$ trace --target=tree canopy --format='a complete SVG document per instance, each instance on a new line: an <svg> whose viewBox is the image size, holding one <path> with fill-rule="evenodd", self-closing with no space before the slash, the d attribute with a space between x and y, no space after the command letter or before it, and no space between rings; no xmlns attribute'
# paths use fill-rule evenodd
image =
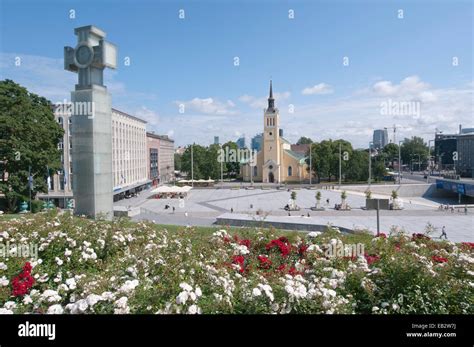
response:
<svg viewBox="0 0 474 347"><path fill-rule="evenodd" d="M33 178L32 198L39 192L47 193L46 175L46 166L52 172L61 169L61 153L58 148L58 144L62 138L64 131L55 119L50 101L33 93L11 80L2 80L0 84L0 158L2 166L1 171L4 179L0 181L0 191L4 193L10 210L14 211L21 200L26 200L29 194L28 183L29 167Z"/></svg>

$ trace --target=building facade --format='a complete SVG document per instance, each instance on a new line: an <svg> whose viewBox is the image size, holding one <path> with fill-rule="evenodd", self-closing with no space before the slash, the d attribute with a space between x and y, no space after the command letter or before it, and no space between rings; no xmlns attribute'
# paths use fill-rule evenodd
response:
<svg viewBox="0 0 474 347"><path fill-rule="evenodd" d="M262 148L256 155L256 160L247 160L241 167L241 173L244 181L258 181L266 183L276 183L299 182L310 178L306 162L306 157L300 153L295 152L291 150L291 143L283 137L283 132L280 126L280 118L279 111L275 106L272 89L272 83L270 80L270 89L268 101L268 107L265 109L263 117L263 126L264 130L263 135Z"/></svg>
<svg viewBox="0 0 474 347"><path fill-rule="evenodd" d="M435 140L434 157L438 170L451 170L462 177L474 177L474 128L466 128L462 129L460 125L460 129L458 134L443 134L439 133L435 135Z"/></svg>
<svg viewBox="0 0 474 347"><path fill-rule="evenodd" d="M470 133L464 133L458 136L457 143L458 161L457 159L456 172L462 177L469 177L474 178L474 132Z"/></svg>
<svg viewBox="0 0 474 347"><path fill-rule="evenodd" d="M67 206L68 201L73 197L72 188L73 181L74 179L71 154L72 150L71 127L72 122L71 113L66 107L62 107L54 106L53 113L54 111L55 118L64 131L63 139L58 144L58 149L62 150L61 161L62 169L50 177L49 194L38 194L38 198L47 199L54 202L56 206L63 207Z"/></svg>
<svg viewBox="0 0 474 347"><path fill-rule="evenodd" d="M114 200L119 199L129 194L142 189L150 183L148 177L146 131L146 121L143 120L116 109L112 109L112 162L114 193ZM71 112L67 111L67 107L55 107L54 111L55 117L58 122L64 129L64 135L62 141L57 145L62 151L61 160L63 169L50 177L50 188L48 194L39 194L38 198L45 200L52 200L58 207L63 207L67 206L68 201L73 198L74 174L74 169L72 164L71 117Z"/></svg>
<svg viewBox="0 0 474 347"><path fill-rule="evenodd" d="M148 169L148 178L152 181L152 185L154 186L158 185L159 181L159 149L160 143L159 136L157 136L152 133L147 133L147 148L148 160L147 162L149 166Z"/></svg>
<svg viewBox="0 0 474 347"><path fill-rule="evenodd" d="M174 155L175 151L174 146L174 141L165 135L158 135L152 132L148 132L147 135L148 150L149 178L154 184L171 182L175 179L174 168Z"/></svg>
<svg viewBox="0 0 474 347"><path fill-rule="evenodd" d="M116 109L112 109L112 149L114 194L132 192L136 190L140 190L149 182L148 178L147 163L148 156L146 150L147 146L146 137L146 121Z"/></svg>

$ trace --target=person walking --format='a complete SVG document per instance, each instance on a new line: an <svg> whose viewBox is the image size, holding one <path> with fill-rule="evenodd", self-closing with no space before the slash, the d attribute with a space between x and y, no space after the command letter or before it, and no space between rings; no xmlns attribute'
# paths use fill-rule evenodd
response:
<svg viewBox="0 0 474 347"><path fill-rule="evenodd" d="M440 238L441 239L444 235L445 239L447 239L447 235L445 226L442 227L442 232Z"/></svg>

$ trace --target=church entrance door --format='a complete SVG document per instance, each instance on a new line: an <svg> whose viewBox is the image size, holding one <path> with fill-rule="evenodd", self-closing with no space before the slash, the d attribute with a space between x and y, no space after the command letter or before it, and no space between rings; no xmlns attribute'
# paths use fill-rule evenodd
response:
<svg viewBox="0 0 474 347"><path fill-rule="evenodd" d="M274 176L273 172L269 172L268 177L269 184L270 183L274 183Z"/></svg>

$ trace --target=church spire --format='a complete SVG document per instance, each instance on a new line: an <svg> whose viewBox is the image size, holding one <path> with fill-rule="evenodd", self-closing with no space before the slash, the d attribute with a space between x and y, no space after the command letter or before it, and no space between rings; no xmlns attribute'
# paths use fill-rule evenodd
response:
<svg viewBox="0 0 474 347"><path fill-rule="evenodd" d="M270 80L270 88L268 102L268 111L274 111L274 101L272 87L272 80Z"/></svg>

